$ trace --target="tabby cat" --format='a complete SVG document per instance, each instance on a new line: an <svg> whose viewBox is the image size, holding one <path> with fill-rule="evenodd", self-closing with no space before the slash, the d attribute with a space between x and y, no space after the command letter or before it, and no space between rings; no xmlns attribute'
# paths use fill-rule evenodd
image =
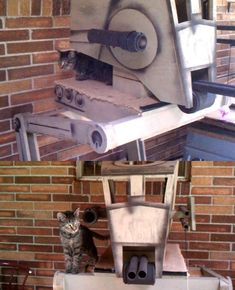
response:
<svg viewBox="0 0 235 290"><path fill-rule="evenodd" d="M65 258L65 263L66 273L72 273L89 272L94 271L95 265L98 260L97 248L94 243L93 238L94 237L98 239L103 240L109 239L109 236L103 236L90 230L86 227L80 224L79 217L79 208L74 212L70 211L62 212L57 213L57 218L59 223L59 227L61 242L63 247Z"/></svg>
<svg viewBox="0 0 235 290"><path fill-rule="evenodd" d="M76 73L76 80L85 80L90 79L100 81L105 83L108 85L112 85L112 80L113 70L111 65L105 63L95 59L87 55L72 50L68 50L66 51L59 51L59 64L60 68L65 70L74 69Z"/></svg>

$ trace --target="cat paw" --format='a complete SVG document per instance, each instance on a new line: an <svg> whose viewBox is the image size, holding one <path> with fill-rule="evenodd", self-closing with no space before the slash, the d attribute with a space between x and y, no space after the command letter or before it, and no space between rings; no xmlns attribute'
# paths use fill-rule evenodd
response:
<svg viewBox="0 0 235 290"><path fill-rule="evenodd" d="M80 272L79 269L76 268L72 270L72 274L78 274Z"/></svg>
<svg viewBox="0 0 235 290"><path fill-rule="evenodd" d="M72 273L72 269L70 268L66 269L65 271L67 274Z"/></svg>
<svg viewBox="0 0 235 290"><path fill-rule="evenodd" d="M90 78L86 75L80 74L78 75L76 75L76 80L81 81L89 79Z"/></svg>

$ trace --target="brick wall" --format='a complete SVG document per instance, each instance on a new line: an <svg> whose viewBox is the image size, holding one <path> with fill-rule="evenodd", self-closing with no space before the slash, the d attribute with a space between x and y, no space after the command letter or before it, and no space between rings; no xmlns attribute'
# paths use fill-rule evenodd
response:
<svg viewBox="0 0 235 290"><path fill-rule="evenodd" d="M53 272L64 268L62 249L58 236L57 222L55 218L58 211L74 209L80 206L81 210L93 205L105 205L101 183L96 181L75 181L75 162L69 162L64 163L58 162L26 163L13 163L5 161L0 163L0 260L18 260L28 265L34 270L28 281L28 290L51 290ZM234 227L235 219L235 162L192 162L192 182L179 182L176 205L186 204L190 190L196 199L196 209L197 231L188 233L186 244L185 235L179 222L175 220L170 233L169 240L180 244L183 253L188 260L189 266L206 265L224 275L228 275L235 279L235 231ZM147 200L152 201L157 201L164 188L163 182L147 183ZM119 202L126 200L127 183L121 182L116 184L116 196ZM107 232L107 220L101 220L91 227L102 234ZM107 243L96 241L100 255L107 249Z"/></svg>
<svg viewBox="0 0 235 290"><path fill-rule="evenodd" d="M0 0L0 159L17 160L18 156L14 131L12 121L12 117L17 113L29 112L38 113L54 110L58 107L54 101L54 94L53 89L55 80L71 76L71 72L61 72L57 64L58 55L56 49L69 48L69 43L68 39L70 32L70 0ZM72 142L62 142L54 138L48 137L41 137L39 140L42 155L48 156L48 159L55 159L51 153L57 151L63 151L64 155L68 154L65 149L70 148L74 145Z"/></svg>
<svg viewBox="0 0 235 290"><path fill-rule="evenodd" d="M27 112L40 113L48 111L55 110L57 107L54 101L53 82L57 79L70 77L71 73L61 72L57 64L56 48L68 48L69 44L70 0L0 0L0 160L19 160L12 121L12 117L17 113ZM52 137L46 136L38 138L42 160L65 160L75 158L78 156L82 159L88 160L98 158L97 154L94 154L88 146L77 146L71 141L62 141ZM228 46L222 45L218 45L218 72L220 77L226 74L228 69L229 51ZM234 14L235 9L233 5L230 14L226 13L226 0L217 0L218 8L218 16L219 22L233 24ZM182 140L176 142L170 133L172 138L168 144L172 152L182 152ZM157 151L153 151L151 146L150 154L150 158L158 156ZM232 54L232 62L231 71L234 71L234 48ZM123 156L116 151L110 152L111 156ZM219 81L226 81L226 78L221 77ZM175 153L172 153L171 158L175 158ZM147 145L151 145L152 139ZM155 139L154 144L158 143Z"/></svg>

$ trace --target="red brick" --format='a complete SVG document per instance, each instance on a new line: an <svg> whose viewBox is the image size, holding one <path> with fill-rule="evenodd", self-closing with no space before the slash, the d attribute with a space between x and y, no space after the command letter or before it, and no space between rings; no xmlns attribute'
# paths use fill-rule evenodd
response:
<svg viewBox="0 0 235 290"><path fill-rule="evenodd" d="M52 252L52 246L38 245L19 245L19 251L37 252Z"/></svg>
<svg viewBox="0 0 235 290"><path fill-rule="evenodd" d="M5 94L3 95L10 93L10 94L16 92L27 90L29 90L33 87L32 86L31 80L22 80L20 81L12 81L8 82L0 83L0 94Z"/></svg>
<svg viewBox="0 0 235 290"><path fill-rule="evenodd" d="M212 223L221 223L228 224L232 223L230 224L235 224L235 215L216 215L218 216L213 216L212 219Z"/></svg>
<svg viewBox="0 0 235 290"><path fill-rule="evenodd" d="M25 265L31 268L42 269L52 269L53 267L53 262L51 261L42 261L44 262L40 261L19 261L20 266L21 265Z"/></svg>
<svg viewBox="0 0 235 290"><path fill-rule="evenodd" d="M27 78L35 76L37 76L51 74L54 72L54 68L53 65L41 65L42 66L23 67L25 68L16 69L12 69L8 70L9 80L13 80Z"/></svg>
<svg viewBox="0 0 235 290"><path fill-rule="evenodd" d="M62 0L53 0L53 4L52 11L53 16L57 16L61 14L61 8Z"/></svg>
<svg viewBox="0 0 235 290"><path fill-rule="evenodd" d="M58 177L52 176L52 183L59 184L72 184L75 178L76 177Z"/></svg>
<svg viewBox="0 0 235 290"><path fill-rule="evenodd" d="M212 214L216 215L223 214L231 214L233 213L233 209L232 205L230 206L218 206L200 205L196 205L195 208L196 214Z"/></svg>
<svg viewBox="0 0 235 290"><path fill-rule="evenodd" d="M33 166L50 166L51 164L51 162L47 161L16 161L14 162L15 166L20 166L24 167L28 166L32 167Z"/></svg>
<svg viewBox="0 0 235 290"><path fill-rule="evenodd" d="M20 17L16 18L7 18L6 21L6 27L9 28L22 28L41 27L52 27L52 18L50 17Z"/></svg>
<svg viewBox="0 0 235 290"><path fill-rule="evenodd" d="M211 204L212 200L212 198L207 196L203 196L197 197L196 195L195 200L195 204Z"/></svg>
<svg viewBox="0 0 235 290"><path fill-rule="evenodd" d="M34 64L45 63L57 62L59 57L58 53L56 52L51 52L47 53L41 53L33 54L33 62Z"/></svg>
<svg viewBox="0 0 235 290"><path fill-rule="evenodd" d="M232 193L232 188L226 187L193 187L191 193L194 195L231 195Z"/></svg>
<svg viewBox="0 0 235 290"><path fill-rule="evenodd" d="M7 5L6 7L7 3L7 0L0 0L0 16L6 16L6 9Z"/></svg>
<svg viewBox="0 0 235 290"><path fill-rule="evenodd" d="M37 270L36 273L37 276L49 277L53 277L54 275L54 270L50 270L44 269L46 270ZM37 290L40 288L42 289L40 290L54 290L49 288L51 287L39 287L41 286L37 287Z"/></svg>
<svg viewBox="0 0 235 290"><path fill-rule="evenodd" d="M70 0L62 0L62 15L68 15L70 14L71 6L70 7L71 3Z"/></svg>
<svg viewBox="0 0 235 290"><path fill-rule="evenodd" d="M235 253L233 252L220 252L216 251L218 252L211 252L210 255L210 259L213 260L235 260Z"/></svg>
<svg viewBox="0 0 235 290"><path fill-rule="evenodd" d="M194 241L196 240L201 241L209 241L209 239L210 235L207 233L200 233L194 232L196 233L191 232L193 233L188 233L188 239ZM185 233L183 232L181 233L177 232L173 232L175 233L170 233L169 238L169 240L176 241L185 240Z"/></svg>
<svg viewBox="0 0 235 290"><path fill-rule="evenodd" d="M22 184L26 184L30 183L28 184L41 183L39 184L44 183L50 183L50 177L42 176L28 176L26 177L15 177L15 183Z"/></svg>
<svg viewBox="0 0 235 290"><path fill-rule="evenodd" d="M41 13L41 0L32 0L31 9L31 14L34 15L40 15Z"/></svg>
<svg viewBox="0 0 235 290"><path fill-rule="evenodd" d="M30 190L30 186L22 185L16 185L10 184L12 185L6 185L0 184L0 192L29 192Z"/></svg>
<svg viewBox="0 0 235 290"><path fill-rule="evenodd" d="M1 166L13 166L14 162L13 164L13 161L1 161Z"/></svg>
<svg viewBox="0 0 235 290"><path fill-rule="evenodd" d="M190 249L201 250L205 250L209 251L213 250L224 251L229 251L230 249L230 244L228 243L215 243L195 242L190 242Z"/></svg>
<svg viewBox="0 0 235 290"><path fill-rule="evenodd" d="M202 176L229 176L233 175L233 169L231 168L226 168L218 167L220 168L214 167L192 167L192 176L197 176L195 175Z"/></svg>
<svg viewBox="0 0 235 290"><path fill-rule="evenodd" d="M15 198L14 194L10 193L12 194L6 194L2 193L0 196L0 201L10 201L15 200Z"/></svg>
<svg viewBox="0 0 235 290"><path fill-rule="evenodd" d="M215 161L213 162L214 166L220 166L225 167L223 166L234 167L235 165L235 161Z"/></svg>
<svg viewBox="0 0 235 290"><path fill-rule="evenodd" d="M5 46L2 44L0 44L0 55L4 55L5 53Z"/></svg>
<svg viewBox="0 0 235 290"><path fill-rule="evenodd" d="M32 41L32 42L14 43L8 43L7 45L7 49L8 53L12 54L13 53L22 53L33 52L48 51L53 50L53 41Z"/></svg>
<svg viewBox="0 0 235 290"><path fill-rule="evenodd" d="M38 167L33 167L31 170L31 174L34 175L67 175L67 168L63 167L59 168L61 167L40 167L36 168Z"/></svg>
<svg viewBox="0 0 235 290"><path fill-rule="evenodd" d="M93 195L102 195L103 193L103 187L102 182L97 181L99 182L97 182L93 181L95 182L90 182L90 194Z"/></svg>
<svg viewBox="0 0 235 290"><path fill-rule="evenodd" d="M54 92L53 88L49 89L45 89L33 91L28 92L24 93L15 94L11 96L11 101L12 105L22 104L31 102L39 100L46 99L54 97Z"/></svg>
<svg viewBox="0 0 235 290"><path fill-rule="evenodd" d="M0 147L0 156L3 156L1 157L6 156L12 155L11 154L12 152L11 145L8 145Z"/></svg>
<svg viewBox="0 0 235 290"><path fill-rule="evenodd" d="M214 241L220 241L231 242L235 242L235 234L212 234L211 236L211 240Z"/></svg>
<svg viewBox="0 0 235 290"><path fill-rule="evenodd" d="M70 206L69 203L63 202L46 203L41 202L36 204L35 205L35 209L38 210L46 210L44 211L48 210L63 211L69 210Z"/></svg>
<svg viewBox="0 0 235 290"><path fill-rule="evenodd" d="M0 137L0 145L12 142L16 141L15 140L15 132L11 132L9 133L1 134Z"/></svg>
<svg viewBox="0 0 235 290"><path fill-rule="evenodd" d="M28 55L17 55L19 56L2 57L0 57L0 61L1 65L2 68L6 68L19 66L28 65L30 64L30 56Z"/></svg>
<svg viewBox="0 0 235 290"><path fill-rule="evenodd" d="M33 108L32 104L27 104L20 106L16 106L8 108L2 109L0 111L0 120L9 119L9 118L13 118L13 116L20 113L31 112L31 113L33 112Z"/></svg>
<svg viewBox="0 0 235 290"><path fill-rule="evenodd" d="M7 8L7 15L10 16L19 16L19 5L18 5L20 1L18 0L7 0L8 3Z"/></svg>
<svg viewBox="0 0 235 290"><path fill-rule="evenodd" d="M4 70L0 70L0 82L4 82L6 79L6 71Z"/></svg>
<svg viewBox="0 0 235 290"><path fill-rule="evenodd" d="M54 17L54 27L68 27L70 26L71 18L68 16L56 16L58 17Z"/></svg>
<svg viewBox="0 0 235 290"><path fill-rule="evenodd" d="M30 2L32 1L28 0L21 0L20 3L20 8L19 6L20 10L20 15L25 16L31 15L30 14Z"/></svg>
<svg viewBox="0 0 235 290"><path fill-rule="evenodd" d="M230 186L235 186L235 178L214 178L214 185Z"/></svg>
<svg viewBox="0 0 235 290"><path fill-rule="evenodd" d="M61 244L61 242L59 236L57 237L47 237L39 236L41 237L36 236L35 239L35 243L46 244Z"/></svg>
<svg viewBox="0 0 235 290"><path fill-rule="evenodd" d="M32 194L17 194L16 196L16 200L19 201L51 201L51 196L48 194L34 194L30 193Z"/></svg>
<svg viewBox="0 0 235 290"><path fill-rule="evenodd" d="M76 172L75 168L69 168L69 170L68 174L71 175L76 176ZM67 161L62 161L65 162ZM73 162L73 161L72 160L72 162ZM74 165L75 167L75 164Z"/></svg>
<svg viewBox="0 0 235 290"><path fill-rule="evenodd" d="M213 198L213 202L214 204L223 205L235 205L235 196L231 197L227 196L222 196L224 197L215 197Z"/></svg>
<svg viewBox="0 0 235 290"><path fill-rule="evenodd" d="M36 220L35 222L35 226L40 227L58 227L58 221L56 220Z"/></svg>
<svg viewBox="0 0 235 290"><path fill-rule="evenodd" d="M16 251L17 249L16 245L12 244L2 244L1 242L0 247L0 251Z"/></svg>
<svg viewBox="0 0 235 290"><path fill-rule="evenodd" d="M53 197L53 201L59 201L76 202L87 202L89 201L88 196L76 195L66 194L68 195L57 194L59 195L54 194Z"/></svg>
<svg viewBox="0 0 235 290"><path fill-rule="evenodd" d="M197 231L210 232L231 232L231 225L226 225L210 224L197 224L196 227Z"/></svg>
<svg viewBox="0 0 235 290"><path fill-rule="evenodd" d="M66 28L56 28L52 29L41 29L33 30L32 35L32 39L49 39L56 38L56 39L60 38L64 38L69 37L70 33L70 29Z"/></svg>
<svg viewBox="0 0 235 290"><path fill-rule="evenodd" d="M33 243L33 237L31 236L27 236L19 235L21 236L14 235L10 236L12 235L6 236L8 235L3 235L5 236L1 236L1 242L10 243Z"/></svg>
<svg viewBox="0 0 235 290"><path fill-rule="evenodd" d="M28 40L29 38L29 34L28 30L3 30L5 31L0 31L0 41L2 42L9 41L24 40Z"/></svg>
<svg viewBox="0 0 235 290"><path fill-rule="evenodd" d="M51 219L52 215L53 214L47 211L38 211L22 210L18 210L16 213L18 218L28 218L43 219L47 219L45 220Z"/></svg>
<svg viewBox="0 0 235 290"><path fill-rule="evenodd" d="M2 121L4 122L0 122L0 132L5 132L10 130L11 128L10 121Z"/></svg>
<svg viewBox="0 0 235 290"><path fill-rule="evenodd" d="M40 260L44 261L42 260L48 261L46 260L58 261L62 261L64 260L64 256L63 254L55 253L51 254L53 253L49 254L35 254L35 258L36 260Z"/></svg>
<svg viewBox="0 0 235 290"><path fill-rule="evenodd" d="M15 235L16 233L16 231L14 227L0 227L0 234L4 235L8 235L12 234Z"/></svg>
<svg viewBox="0 0 235 290"><path fill-rule="evenodd" d="M104 203L104 196L94 195L93 194L90 198L90 202L95 203Z"/></svg>
<svg viewBox="0 0 235 290"><path fill-rule="evenodd" d="M22 259L29 260L34 260L34 253L29 252L25 253L15 252L16 251L12 252L0 252L0 259L4 260L8 259L6 260L24 260ZM28 279L27 283L29 281Z"/></svg>
<svg viewBox="0 0 235 290"><path fill-rule="evenodd" d="M18 227L17 230L17 234L20 235L34 235L41 236L45 235L49 236L47 235L52 235L52 229L48 228L31 228Z"/></svg>
<svg viewBox="0 0 235 290"><path fill-rule="evenodd" d="M11 167L13 166L6 168L0 167L0 175L28 175L30 174L30 170L31 169L27 168Z"/></svg>
<svg viewBox="0 0 235 290"><path fill-rule="evenodd" d="M54 193L67 193L68 191L68 186L66 185L33 185L31 186L32 192L42 192L51 193L49 192Z"/></svg>
<svg viewBox="0 0 235 290"><path fill-rule="evenodd" d="M6 107L10 105L9 104L8 96L3 96L1 97L0 98L0 108Z"/></svg>
<svg viewBox="0 0 235 290"><path fill-rule="evenodd" d="M209 223L210 221L210 215L196 215L196 222L201 223Z"/></svg>
<svg viewBox="0 0 235 290"><path fill-rule="evenodd" d="M43 12L42 10L42 15L49 16L53 15L52 14L52 0L42 0L42 8Z"/></svg>
<svg viewBox="0 0 235 290"><path fill-rule="evenodd" d="M75 167L76 165L76 161L68 160L66 161L51 161L51 165L54 166L70 166ZM74 172L69 172L69 175L74 175L72 176L76 175L76 171L72 171ZM72 169L76 169L74 168L68 168L69 170Z"/></svg>
<svg viewBox="0 0 235 290"><path fill-rule="evenodd" d="M54 82L57 80L68 78L72 77L73 76L73 72L67 71L69 72L64 72L62 73L49 76L45 77L40 77L34 80L34 87L37 88L43 88L54 87Z"/></svg>
<svg viewBox="0 0 235 290"><path fill-rule="evenodd" d="M86 181L83 181L82 184L82 193L85 194L90 194L90 182Z"/></svg>
<svg viewBox="0 0 235 290"><path fill-rule="evenodd" d="M192 176L191 182L192 186L209 186L213 184L213 178L211 177L198 177Z"/></svg>
<svg viewBox="0 0 235 290"><path fill-rule="evenodd" d="M0 210L0 217L15 217L15 211L5 210Z"/></svg>
<svg viewBox="0 0 235 290"><path fill-rule="evenodd" d="M187 252L185 251L181 251L181 252L186 259L207 259L209 258L209 254L208 252L198 251L192 252L194 251L188 250Z"/></svg>
<svg viewBox="0 0 235 290"><path fill-rule="evenodd" d="M70 47L70 43L68 39L57 39L59 40L55 40L55 49L58 50L69 49ZM91 159L87 159L85 160L89 160Z"/></svg>
<svg viewBox="0 0 235 290"><path fill-rule="evenodd" d="M2 226L6 225L5 226L7 225L12 226L33 226L33 221L31 220L26 219L22 220L18 219L3 219L5 220L0 220L0 225Z"/></svg>

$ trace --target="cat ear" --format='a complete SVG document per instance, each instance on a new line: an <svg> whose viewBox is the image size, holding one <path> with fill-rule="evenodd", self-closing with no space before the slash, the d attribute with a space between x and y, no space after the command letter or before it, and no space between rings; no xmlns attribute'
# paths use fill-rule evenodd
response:
<svg viewBox="0 0 235 290"><path fill-rule="evenodd" d="M59 212L57 214L57 220L59 221L63 221L67 218L66 217L63 213Z"/></svg>
<svg viewBox="0 0 235 290"><path fill-rule="evenodd" d="M74 216L77 217L79 217L80 208L77 208L74 212Z"/></svg>

